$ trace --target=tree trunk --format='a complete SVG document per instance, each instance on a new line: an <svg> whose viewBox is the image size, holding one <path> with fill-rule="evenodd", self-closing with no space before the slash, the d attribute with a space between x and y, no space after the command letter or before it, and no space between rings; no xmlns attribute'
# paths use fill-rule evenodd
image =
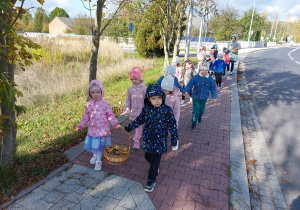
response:
<svg viewBox="0 0 300 210"><path fill-rule="evenodd" d="M167 46L167 41L165 35L163 39L164 40L163 45L164 43L164 53L165 57L164 62L164 67L162 72L165 73L167 66L168 66L170 65L169 60L169 50Z"/></svg>
<svg viewBox="0 0 300 210"><path fill-rule="evenodd" d="M184 1L181 6L180 15L178 24L177 31L176 41L174 46L173 57L174 59L177 55L179 56L178 52L181 36L181 32L182 28L183 20L184 13L186 9L186 5Z"/></svg>
<svg viewBox="0 0 300 210"><path fill-rule="evenodd" d="M1 145L0 143L0 165L5 166L3 167L11 168L13 165L13 156L16 150L16 128L14 124L13 125L13 121L15 121L15 113L2 104L1 105L1 115L5 116L9 118L5 122L5 126L6 124L7 128L4 132L6 133L3 139L3 144ZM14 82L14 72L15 66L16 65L7 63L7 61L5 57L0 57L0 73L3 73L8 80L12 83ZM0 43L2 46L6 46L7 41L5 36L0 36ZM3 31L3 28L0 28L0 31Z"/></svg>
<svg viewBox="0 0 300 210"><path fill-rule="evenodd" d="M100 32L102 15L102 11L105 0L98 0L97 2L96 19L95 17L94 27L92 27L92 41L93 45L91 53L91 57L89 70L90 70L89 82L90 82L95 79L96 79L97 71L97 63L98 53L100 44Z"/></svg>

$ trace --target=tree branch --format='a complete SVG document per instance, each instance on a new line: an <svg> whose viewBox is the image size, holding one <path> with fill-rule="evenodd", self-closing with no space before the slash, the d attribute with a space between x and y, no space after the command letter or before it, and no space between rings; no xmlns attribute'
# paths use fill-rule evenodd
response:
<svg viewBox="0 0 300 210"><path fill-rule="evenodd" d="M100 36L111 21L112 21L120 9L122 5L126 0L122 0L120 4L119 5L119 6L115 12L112 17L105 25L100 32L100 34L99 34Z"/></svg>
<svg viewBox="0 0 300 210"><path fill-rule="evenodd" d="M12 27L20 17L21 11L22 13L23 5L25 0L22 0L21 2L21 6L17 16L10 26Z"/></svg>

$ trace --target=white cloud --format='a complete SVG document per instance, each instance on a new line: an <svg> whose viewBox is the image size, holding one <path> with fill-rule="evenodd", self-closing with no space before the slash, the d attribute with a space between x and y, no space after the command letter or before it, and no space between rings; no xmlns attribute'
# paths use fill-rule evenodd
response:
<svg viewBox="0 0 300 210"><path fill-rule="evenodd" d="M280 10L278 6L273 7L275 6L269 6L267 7L266 7L265 11L270 12L268 13L279 12Z"/></svg>
<svg viewBox="0 0 300 210"><path fill-rule="evenodd" d="M289 10L288 11L289 14L292 15L298 15L299 16L300 15L299 10L300 12L300 4L296 6Z"/></svg>

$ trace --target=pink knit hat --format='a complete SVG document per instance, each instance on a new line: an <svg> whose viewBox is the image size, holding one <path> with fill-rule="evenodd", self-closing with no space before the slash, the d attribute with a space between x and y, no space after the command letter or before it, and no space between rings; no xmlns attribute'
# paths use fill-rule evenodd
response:
<svg viewBox="0 0 300 210"><path fill-rule="evenodd" d="M137 80L142 80L141 73L141 68L139 67L133 67L131 71L130 72L130 79L135 78L139 79Z"/></svg>

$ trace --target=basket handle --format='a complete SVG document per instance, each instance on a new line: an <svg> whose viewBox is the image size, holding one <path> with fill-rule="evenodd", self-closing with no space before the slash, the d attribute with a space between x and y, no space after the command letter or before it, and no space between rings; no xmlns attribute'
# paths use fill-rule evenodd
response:
<svg viewBox="0 0 300 210"><path fill-rule="evenodd" d="M129 131L128 133L122 125L121 128L121 129L127 133L129 138L129 142L128 155L130 153L131 143L131 137ZM112 127L107 133L105 140L105 146L106 148L106 143L109 132L110 133L114 130L116 129L120 129L118 128Z"/></svg>

